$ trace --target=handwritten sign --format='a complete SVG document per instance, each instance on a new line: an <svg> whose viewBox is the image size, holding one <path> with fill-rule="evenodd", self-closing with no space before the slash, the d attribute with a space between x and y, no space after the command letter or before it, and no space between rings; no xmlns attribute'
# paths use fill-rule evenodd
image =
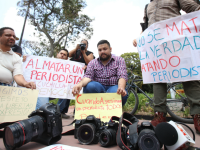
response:
<svg viewBox="0 0 200 150"><path fill-rule="evenodd" d="M89 115L93 115L97 118L99 118L103 121L108 122L112 116L116 116L120 117L122 114L122 104L121 95L120 95L116 93L96 93L94 94L81 94L77 96L76 95L75 109L76 107L75 115L75 119L84 119Z"/></svg>
<svg viewBox="0 0 200 150"><path fill-rule="evenodd" d="M27 119L29 114L33 111L35 110L38 94L38 90L33 90L25 88L21 88L4 86L0 86L0 122L11 122L20 120Z"/></svg>
<svg viewBox="0 0 200 150"><path fill-rule="evenodd" d="M51 145L44 148L38 150L88 150L90 149L85 149L77 147L70 146L66 145L58 144L54 144L56 145Z"/></svg>
<svg viewBox="0 0 200 150"><path fill-rule="evenodd" d="M200 11L195 12L191 13L159 22L151 25L147 30L145 30L137 40L138 45L137 47L139 52L141 64L141 68L143 77L143 83L173 82L184 81L196 80L200 80L200 16Z"/></svg>
<svg viewBox="0 0 200 150"><path fill-rule="evenodd" d="M23 65L24 76L27 81L32 81L36 83L36 87L39 91L39 97L47 97L62 98L75 99L75 98L72 94L72 90L74 85L78 83L82 78L84 74L84 70L82 69L85 64L67 60L51 58L36 56L27 56L27 58Z"/></svg>

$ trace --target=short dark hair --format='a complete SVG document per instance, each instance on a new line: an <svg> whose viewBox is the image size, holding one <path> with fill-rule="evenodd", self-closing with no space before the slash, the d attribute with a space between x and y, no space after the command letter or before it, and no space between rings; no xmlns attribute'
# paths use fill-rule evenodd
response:
<svg viewBox="0 0 200 150"><path fill-rule="evenodd" d="M106 40L102 40L98 42L97 47L102 44L107 44L110 48L110 43Z"/></svg>
<svg viewBox="0 0 200 150"><path fill-rule="evenodd" d="M0 36L2 36L4 32L5 29L9 29L13 31L15 30L9 27L3 27L1 28L0 29Z"/></svg>
<svg viewBox="0 0 200 150"><path fill-rule="evenodd" d="M64 48L60 50L59 53L63 50L67 52L67 57L69 57L69 53L67 49Z"/></svg>
<svg viewBox="0 0 200 150"><path fill-rule="evenodd" d="M88 45L89 44L87 40L86 39L82 39L81 42L84 41L86 41L87 43L87 47Z"/></svg>

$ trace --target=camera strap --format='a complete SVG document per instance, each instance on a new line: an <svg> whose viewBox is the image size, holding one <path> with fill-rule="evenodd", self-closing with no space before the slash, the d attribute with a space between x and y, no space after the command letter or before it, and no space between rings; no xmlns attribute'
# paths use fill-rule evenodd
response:
<svg viewBox="0 0 200 150"><path fill-rule="evenodd" d="M137 145L138 135L137 128L138 122L139 122L137 118L132 115L128 113L124 112L120 118L119 121L119 125L117 133L117 138L116 140L119 147L124 150L135 150L137 149ZM121 136L123 132L122 130L123 128L122 129L122 124L124 119L128 120L131 123L127 126L128 125L124 124L129 130L129 139L131 140L127 140L126 136L124 140L123 139ZM131 145L129 146L128 147L126 143L130 143ZM125 140L127 141L124 141Z"/></svg>

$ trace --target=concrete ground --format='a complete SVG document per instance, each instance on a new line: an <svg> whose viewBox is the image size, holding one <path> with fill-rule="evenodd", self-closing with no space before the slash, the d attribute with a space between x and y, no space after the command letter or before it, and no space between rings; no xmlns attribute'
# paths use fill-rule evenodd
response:
<svg viewBox="0 0 200 150"><path fill-rule="evenodd" d="M82 145L77 141L79 140L75 139L73 135L69 135L71 136L63 136L61 140L56 143L56 144L60 144L72 146L77 147L93 150L103 150L107 149L112 150L119 150L121 149L117 146L115 146L107 148L101 147L100 144L88 145ZM37 150L45 147L47 146L34 142L30 142L15 150ZM73 120L73 116L72 118L74 108L72 107L74 106L70 106L69 113L67 113L71 116L70 119L63 119L63 127L63 131L67 131L74 128L73 126L65 126L66 125L70 124ZM200 147L200 135L196 134L195 133L196 137L196 142L195 146L198 147ZM6 150L4 146L3 141L4 140L0 139L0 150ZM194 131L195 131L194 126L193 124L188 124L193 130ZM190 135L192 138L192 135L189 129L185 128L185 129ZM140 120L140 123L144 121L145 120Z"/></svg>

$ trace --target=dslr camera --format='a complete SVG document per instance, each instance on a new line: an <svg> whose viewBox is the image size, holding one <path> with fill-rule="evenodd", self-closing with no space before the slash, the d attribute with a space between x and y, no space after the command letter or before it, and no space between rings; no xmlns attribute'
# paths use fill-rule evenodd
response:
<svg viewBox="0 0 200 150"><path fill-rule="evenodd" d="M108 124L106 122L102 128L101 126L101 130L99 138L99 143L100 143L102 147L106 147L114 145L116 145L116 135L118 128L119 124L114 122L109 122L107 127L106 125Z"/></svg>
<svg viewBox="0 0 200 150"><path fill-rule="evenodd" d="M140 126L138 126L138 145L140 149L141 150L160 150L162 146L162 145L158 139L157 139L154 129L153 125L149 122L142 122Z"/></svg>
<svg viewBox="0 0 200 150"><path fill-rule="evenodd" d="M76 140L77 138L80 143L85 145L94 144L98 143L99 137L101 126L101 120L92 115L88 115L86 119L78 120L76 120L75 125L75 129L74 136Z"/></svg>
<svg viewBox="0 0 200 150"><path fill-rule="evenodd" d="M28 117L29 117L29 119L23 120L8 126L4 129L3 141L5 146L7 150L12 150L25 144L31 141L39 142L40 143L46 145L50 145L60 140L61 139L62 127L62 122L60 110L58 105L47 103L31 113Z"/></svg>
<svg viewBox="0 0 200 150"><path fill-rule="evenodd" d="M80 45L80 49L83 50L85 50L86 46L86 44L80 43L82 44L78 44Z"/></svg>

